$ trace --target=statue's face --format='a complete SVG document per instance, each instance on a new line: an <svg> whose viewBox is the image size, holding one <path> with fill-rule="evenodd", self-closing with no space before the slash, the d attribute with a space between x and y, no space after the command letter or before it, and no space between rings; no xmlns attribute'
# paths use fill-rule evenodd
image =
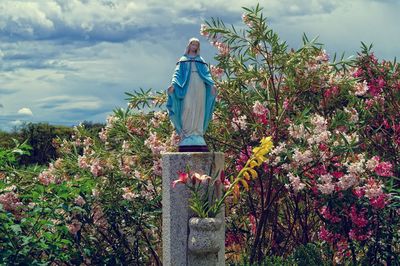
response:
<svg viewBox="0 0 400 266"><path fill-rule="evenodd" d="M195 53L197 52L199 45L197 42L193 41L194 42L191 42L189 47L190 51L190 52Z"/></svg>

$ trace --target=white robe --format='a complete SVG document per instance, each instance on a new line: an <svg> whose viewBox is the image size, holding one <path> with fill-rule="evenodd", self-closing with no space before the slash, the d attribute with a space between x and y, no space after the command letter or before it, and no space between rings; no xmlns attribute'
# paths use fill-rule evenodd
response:
<svg viewBox="0 0 400 266"><path fill-rule="evenodd" d="M204 81L202 80L197 71L196 64L193 62L191 62L191 72L188 89L184 99L183 105L182 120L182 133L183 137L191 136L195 135L204 136L203 124L204 126L205 104L206 90Z"/></svg>

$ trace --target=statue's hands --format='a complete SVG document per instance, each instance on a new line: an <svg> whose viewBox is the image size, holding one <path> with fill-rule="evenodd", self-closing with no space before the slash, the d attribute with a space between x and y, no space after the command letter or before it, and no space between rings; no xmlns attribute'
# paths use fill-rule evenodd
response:
<svg viewBox="0 0 400 266"><path fill-rule="evenodd" d="M172 84L168 89L168 93L173 93L174 91L174 87Z"/></svg>
<svg viewBox="0 0 400 266"><path fill-rule="evenodd" d="M217 93L217 90L215 84L212 88L212 92L211 90L212 95L214 95L214 97Z"/></svg>

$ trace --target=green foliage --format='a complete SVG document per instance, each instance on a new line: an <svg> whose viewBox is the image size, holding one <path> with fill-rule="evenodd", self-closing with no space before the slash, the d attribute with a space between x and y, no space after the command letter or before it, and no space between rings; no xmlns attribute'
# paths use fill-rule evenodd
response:
<svg viewBox="0 0 400 266"><path fill-rule="evenodd" d="M85 123L74 129L70 140L59 138L53 139L53 144L58 148L57 153L61 156L45 169L35 166L26 169L7 167L0 177L0 203L2 207L0 214L0 244L1 256L0 265L13 263L34 265L61 264L67 263L77 265L81 264L140 265L152 261L156 264L160 264L159 258L161 239L160 225L161 221L161 212L160 175L152 173L153 156L144 142L150 136L146 127L153 115L137 114L131 109L122 111L118 109L109 119L106 127L101 129L100 139L98 130L92 130L96 125ZM57 131L45 126L33 127L34 136L40 132L52 134ZM24 145L20 145L13 152L7 150L7 162L15 162L14 153L23 150ZM161 117L158 122L161 129L169 127L169 121Z"/></svg>
<svg viewBox="0 0 400 266"><path fill-rule="evenodd" d="M271 255L273 256L267 256L260 262L256 265L265 266L290 266L297 265L295 261L290 257L285 258L283 257L277 256ZM255 264L251 264L248 258L243 258L238 264L232 263L234 264L228 264L233 266L235 265L248 266L253 265Z"/></svg>
<svg viewBox="0 0 400 266"><path fill-rule="evenodd" d="M324 260L323 262L321 251L315 244L311 243L306 243L308 244L297 247L293 255L293 259L297 264L299 266L319 266L324 265Z"/></svg>
<svg viewBox="0 0 400 266"><path fill-rule="evenodd" d="M56 149L53 145L53 140L57 137L68 139L72 133L72 129L68 127L58 126L54 126L44 123L27 123L22 126L19 130L18 134L20 139L26 139L28 144L32 147L32 151L30 156L24 156L20 159L22 164L35 164L35 163L43 165L48 163L52 160L56 159L57 156Z"/></svg>
<svg viewBox="0 0 400 266"><path fill-rule="evenodd" d="M4 170L5 167L15 166L16 165L19 158L23 155L30 155L30 150L32 150L31 146L28 145L26 141L22 143L19 143L19 141L15 139L13 139L14 144L14 148L11 148L7 149L0 146L0 170Z"/></svg>

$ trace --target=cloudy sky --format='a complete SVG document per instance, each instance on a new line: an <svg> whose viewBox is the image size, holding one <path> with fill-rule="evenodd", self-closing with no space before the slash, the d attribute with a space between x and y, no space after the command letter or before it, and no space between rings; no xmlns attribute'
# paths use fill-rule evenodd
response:
<svg viewBox="0 0 400 266"><path fill-rule="evenodd" d="M8 130L24 121L45 122L52 124L75 125L84 120L102 122L113 109L126 106L125 92L142 88L165 89L169 84L176 60L180 57L189 38L197 37L202 41L202 56L212 64L215 51L199 33L200 24L212 17L221 19L227 24L241 25L242 6L253 7L259 1L241 0L229 1L221 0L0 0L0 129ZM325 44L325 48L329 54L346 52L347 56L357 54L361 41L374 44L375 54L381 59L392 59L399 55L400 31L400 0L259 0L260 4L264 9L263 13L268 17L271 27L294 48L299 48L302 34L306 33L310 37L319 36L319 41Z"/></svg>

